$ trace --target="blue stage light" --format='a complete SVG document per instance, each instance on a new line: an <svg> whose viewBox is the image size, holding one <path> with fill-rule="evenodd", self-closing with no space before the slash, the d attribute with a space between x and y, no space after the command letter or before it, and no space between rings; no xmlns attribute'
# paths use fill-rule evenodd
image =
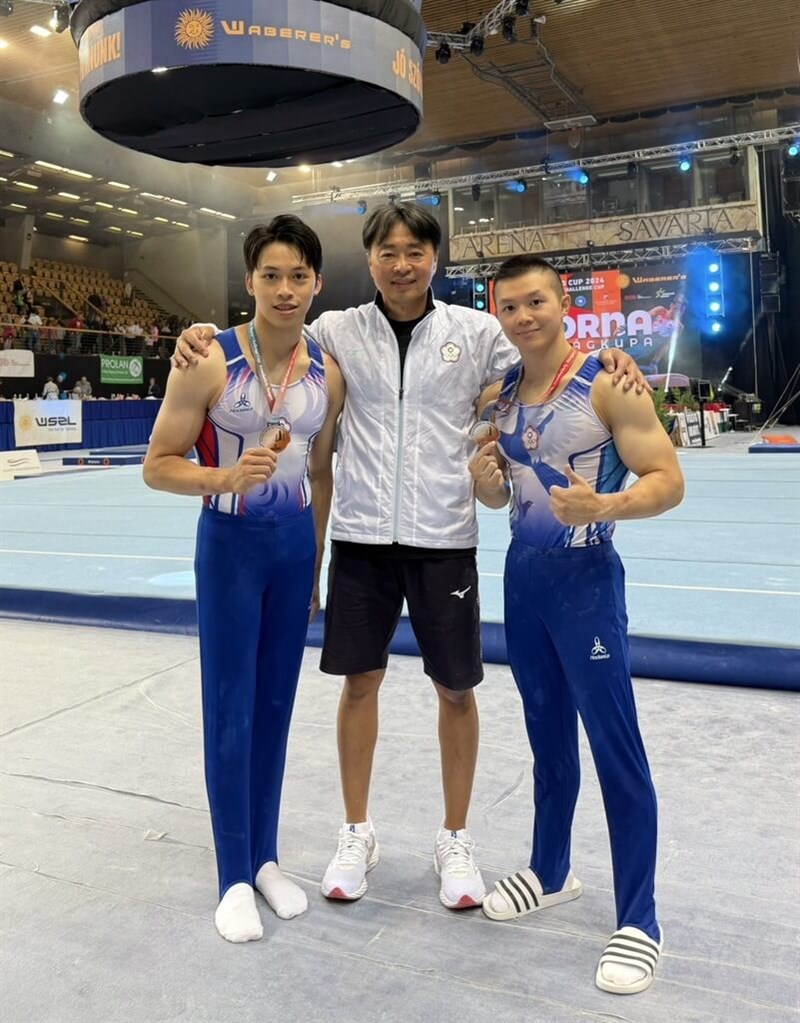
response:
<svg viewBox="0 0 800 1023"><path fill-rule="evenodd" d="M718 273L720 268L719 263L713 262L709 265L708 269L710 273Z"/></svg>
<svg viewBox="0 0 800 1023"><path fill-rule="evenodd" d="M716 334L722 331L722 324L718 321L713 321L711 324L711 332Z"/></svg>
<svg viewBox="0 0 800 1023"><path fill-rule="evenodd" d="M720 291L720 285L718 281L713 281L709 283L708 288L709 291L715 293Z"/></svg>
<svg viewBox="0 0 800 1023"><path fill-rule="evenodd" d="M474 307L478 310L483 311L486 307L484 299L477 299L475 302Z"/></svg>
<svg viewBox="0 0 800 1023"><path fill-rule="evenodd" d="M365 214L367 210L367 205L366 201L362 200L357 203L357 212L361 215Z"/></svg>
<svg viewBox="0 0 800 1023"><path fill-rule="evenodd" d="M589 175L585 171L581 170L578 179L579 184L583 185L587 185L589 181Z"/></svg>
<svg viewBox="0 0 800 1023"><path fill-rule="evenodd" d="M682 172L688 172L691 168L692 165L690 157L681 157L679 164L679 170Z"/></svg>
<svg viewBox="0 0 800 1023"><path fill-rule="evenodd" d="M789 156L793 158L797 157L800 153L800 142L795 142L790 144L787 151Z"/></svg>
<svg viewBox="0 0 800 1023"><path fill-rule="evenodd" d="M475 292L479 294L483 294L486 289L485 283L481 282L477 282L475 285Z"/></svg>
<svg viewBox="0 0 800 1023"><path fill-rule="evenodd" d="M710 301L708 308L710 313L715 314L721 312L721 304L718 300Z"/></svg>

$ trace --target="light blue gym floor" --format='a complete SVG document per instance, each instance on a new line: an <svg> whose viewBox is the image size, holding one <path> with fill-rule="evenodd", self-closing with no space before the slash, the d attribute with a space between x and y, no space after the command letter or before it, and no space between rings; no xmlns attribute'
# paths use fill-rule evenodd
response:
<svg viewBox="0 0 800 1023"><path fill-rule="evenodd" d="M626 566L630 635L782 646L800 646L800 455L750 455L739 446L728 450L688 450L679 452L688 487L683 505L656 520L619 523L614 540ZM199 501L151 491L143 484L139 465L94 471L79 471L17 481L0 487L0 585L99 594L194 598L192 560ZM508 541L507 512L479 508L482 619L501 622L503 558Z"/></svg>

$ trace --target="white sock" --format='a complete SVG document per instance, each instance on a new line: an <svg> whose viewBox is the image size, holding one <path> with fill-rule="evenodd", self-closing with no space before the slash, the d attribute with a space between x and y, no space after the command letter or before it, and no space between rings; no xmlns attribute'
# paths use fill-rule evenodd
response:
<svg viewBox="0 0 800 1023"><path fill-rule="evenodd" d="M277 863L273 862L267 862L262 865L256 876L256 886L276 915L282 919L290 919L305 912L308 906L306 894L301 888L282 873Z"/></svg>
<svg viewBox="0 0 800 1023"><path fill-rule="evenodd" d="M215 913L215 924L220 935L228 941L237 943L260 939L264 934L259 914L256 906L253 888L247 883L238 883L229 888L219 904Z"/></svg>

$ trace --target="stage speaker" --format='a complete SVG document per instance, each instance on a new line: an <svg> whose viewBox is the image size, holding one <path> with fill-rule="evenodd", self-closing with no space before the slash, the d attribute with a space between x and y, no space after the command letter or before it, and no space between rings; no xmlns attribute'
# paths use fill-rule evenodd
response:
<svg viewBox="0 0 800 1023"><path fill-rule="evenodd" d="M764 254L759 257L759 272L761 307L764 313L780 313L780 268L778 256L774 254Z"/></svg>

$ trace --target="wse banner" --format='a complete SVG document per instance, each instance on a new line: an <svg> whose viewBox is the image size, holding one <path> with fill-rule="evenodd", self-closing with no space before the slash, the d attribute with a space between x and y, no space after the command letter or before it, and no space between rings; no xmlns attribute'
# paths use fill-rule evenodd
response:
<svg viewBox="0 0 800 1023"><path fill-rule="evenodd" d="M108 384L134 385L143 383L143 362L141 357L129 357L101 355L101 383Z"/></svg>
<svg viewBox="0 0 800 1023"><path fill-rule="evenodd" d="M78 443L82 442L82 403L78 400L41 400L32 401L14 400L14 416L15 446L19 448L41 445Z"/></svg>

